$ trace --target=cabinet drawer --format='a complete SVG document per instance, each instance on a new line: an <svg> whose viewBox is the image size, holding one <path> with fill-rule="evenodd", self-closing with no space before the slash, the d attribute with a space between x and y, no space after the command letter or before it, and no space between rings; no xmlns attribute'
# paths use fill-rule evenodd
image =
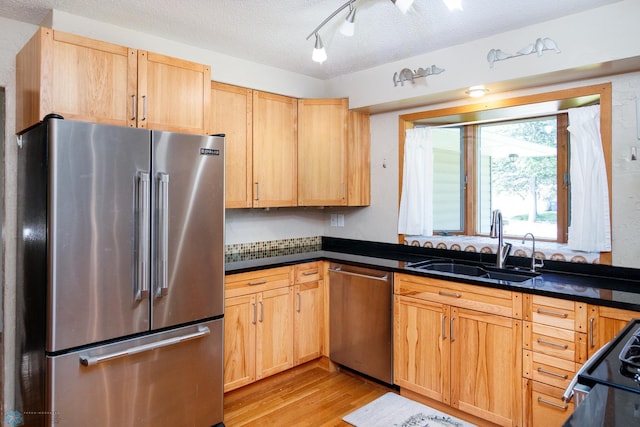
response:
<svg viewBox="0 0 640 427"><path fill-rule="evenodd" d="M525 349L544 354L575 362L582 363L586 360L587 346L584 338L584 334L569 330L547 326L529 322L525 322L523 340Z"/></svg>
<svg viewBox="0 0 640 427"><path fill-rule="evenodd" d="M572 402L568 403L563 402L561 398L564 390L560 388L553 387L533 381L531 381L531 426L561 426L571 413L573 412L574 406Z"/></svg>
<svg viewBox="0 0 640 427"><path fill-rule="evenodd" d="M294 267L294 271L295 283L297 284L316 281L320 280L322 277L322 269L321 262L313 262L296 265Z"/></svg>
<svg viewBox="0 0 640 427"><path fill-rule="evenodd" d="M521 305L521 293L481 286L470 285L432 278L397 274L395 279L394 294L460 307L513 318L521 318L522 314Z"/></svg>
<svg viewBox="0 0 640 427"><path fill-rule="evenodd" d="M226 298L260 292L290 286L293 279L293 267L281 267L271 269L254 271L229 275L225 279L225 296Z"/></svg>
<svg viewBox="0 0 640 427"><path fill-rule="evenodd" d="M532 322L580 332L587 332L587 305L582 303L537 295L524 295L524 303L525 319Z"/></svg>
<svg viewBox="0 0 640 427"><path fill-rule="evenodd" d="M566 389L577 370L577 365L575 362L544 354L525 350L523 353L523 376L530 379L546 384L561 388Z"/></svg>

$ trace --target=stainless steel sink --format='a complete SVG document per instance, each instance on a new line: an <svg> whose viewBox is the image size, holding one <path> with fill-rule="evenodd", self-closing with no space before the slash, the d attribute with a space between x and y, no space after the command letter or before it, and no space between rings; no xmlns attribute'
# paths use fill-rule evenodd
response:
<svg viewBox="0 0 640 427"><path fill-rule="evenodd" d="M498 268L452 260L426 260L420 262L412 263L407 267L421 270L446 273L477 278L490 279L498 281L518 283L526 281L540 274L527 271L504 268L499 270Z"/></svg>

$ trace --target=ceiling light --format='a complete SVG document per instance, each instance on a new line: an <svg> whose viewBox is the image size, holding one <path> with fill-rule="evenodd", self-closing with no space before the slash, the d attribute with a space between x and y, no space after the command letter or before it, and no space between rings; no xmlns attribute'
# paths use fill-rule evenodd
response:
<svg viewBox="0 0 640 427"><path fill-rule="evenodd" d="M312 59L315 61L321 63L327 59L327 55L319 36L318 31L338 14L349 6L349 12L340 29L341 33L346 36L353 36L355 28L355 16L356 10L353 4L358 0L348 0L339 7L319 24L306 38L308 41L314 34L316 39ZM414 0L391 0L398 8L402 13L406 13L408 9L412 6Z"/></svg>
<svg viewBox="0 0 640 427"><path fill-rule="evenodd" d="M346 36L349 37L353 36L355 31L355 18L356 10L351 3L349 5L350 11L345 19L342 24L340 30L341 33Z"/></svg>
<svg viewBox="0 0 640 427"><path fill-rule="evenodd" d="M327 55L325 50L321 39L319 35L316 33L315 35L316 37L314 49L312 55L312 60L319 63L323 63L327 58Z"/></svg>
<svg viewBox="0 0 640 427"><path fill-rule="evenodd" d="M461 0L442 0L450 11L457 10L463 10L461 2Z"/></svg>
<svg viewBox="0 0 640 427"><path fill-rule="evenodd" d="M474 97L475 98L484 96L490 90L486 89L483 85L475 85L477 86L472 86L464 93L467 93L470 97Z"/></svg>
<svg viewBox="0 0 640 427"><path fill-rule="evenodd" d="M413 3L414 0L391 0L398 8L403 14L406 13Z"/></svg>

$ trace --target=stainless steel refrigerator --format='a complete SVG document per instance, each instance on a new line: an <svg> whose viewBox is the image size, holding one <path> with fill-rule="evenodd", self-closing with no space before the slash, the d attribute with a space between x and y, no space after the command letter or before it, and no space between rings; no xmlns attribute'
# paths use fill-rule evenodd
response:
<svg viewBox="0 0 640 427"><path fill-rule="evenodd" d="M16 406L12 413L27 426L222 426L223 367L224 199L224 137L190 135L87 123L48 117L18 138L18 222L16 382Z"/></svg>

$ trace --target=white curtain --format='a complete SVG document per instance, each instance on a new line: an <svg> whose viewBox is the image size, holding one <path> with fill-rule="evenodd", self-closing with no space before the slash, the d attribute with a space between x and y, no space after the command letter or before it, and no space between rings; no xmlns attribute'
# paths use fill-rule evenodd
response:
<svg viewBox="0 0 640 427"><path fill-rule="evenodd" d="M406 130L403 173L398 229L399 234L431 236L433 231L433 148L431 127L422 127Z"/></svg>
<svg viewBox="0 0 640 427"><path fill-rule="evenodd" d="M611 239L608 184L600 131L600 107L596 105L587 107L568 109L569 123L568 129L571 135L570 146L571 216L571 224L568 231L568 245L571 249L590 252L611 251Z"/></svg>

